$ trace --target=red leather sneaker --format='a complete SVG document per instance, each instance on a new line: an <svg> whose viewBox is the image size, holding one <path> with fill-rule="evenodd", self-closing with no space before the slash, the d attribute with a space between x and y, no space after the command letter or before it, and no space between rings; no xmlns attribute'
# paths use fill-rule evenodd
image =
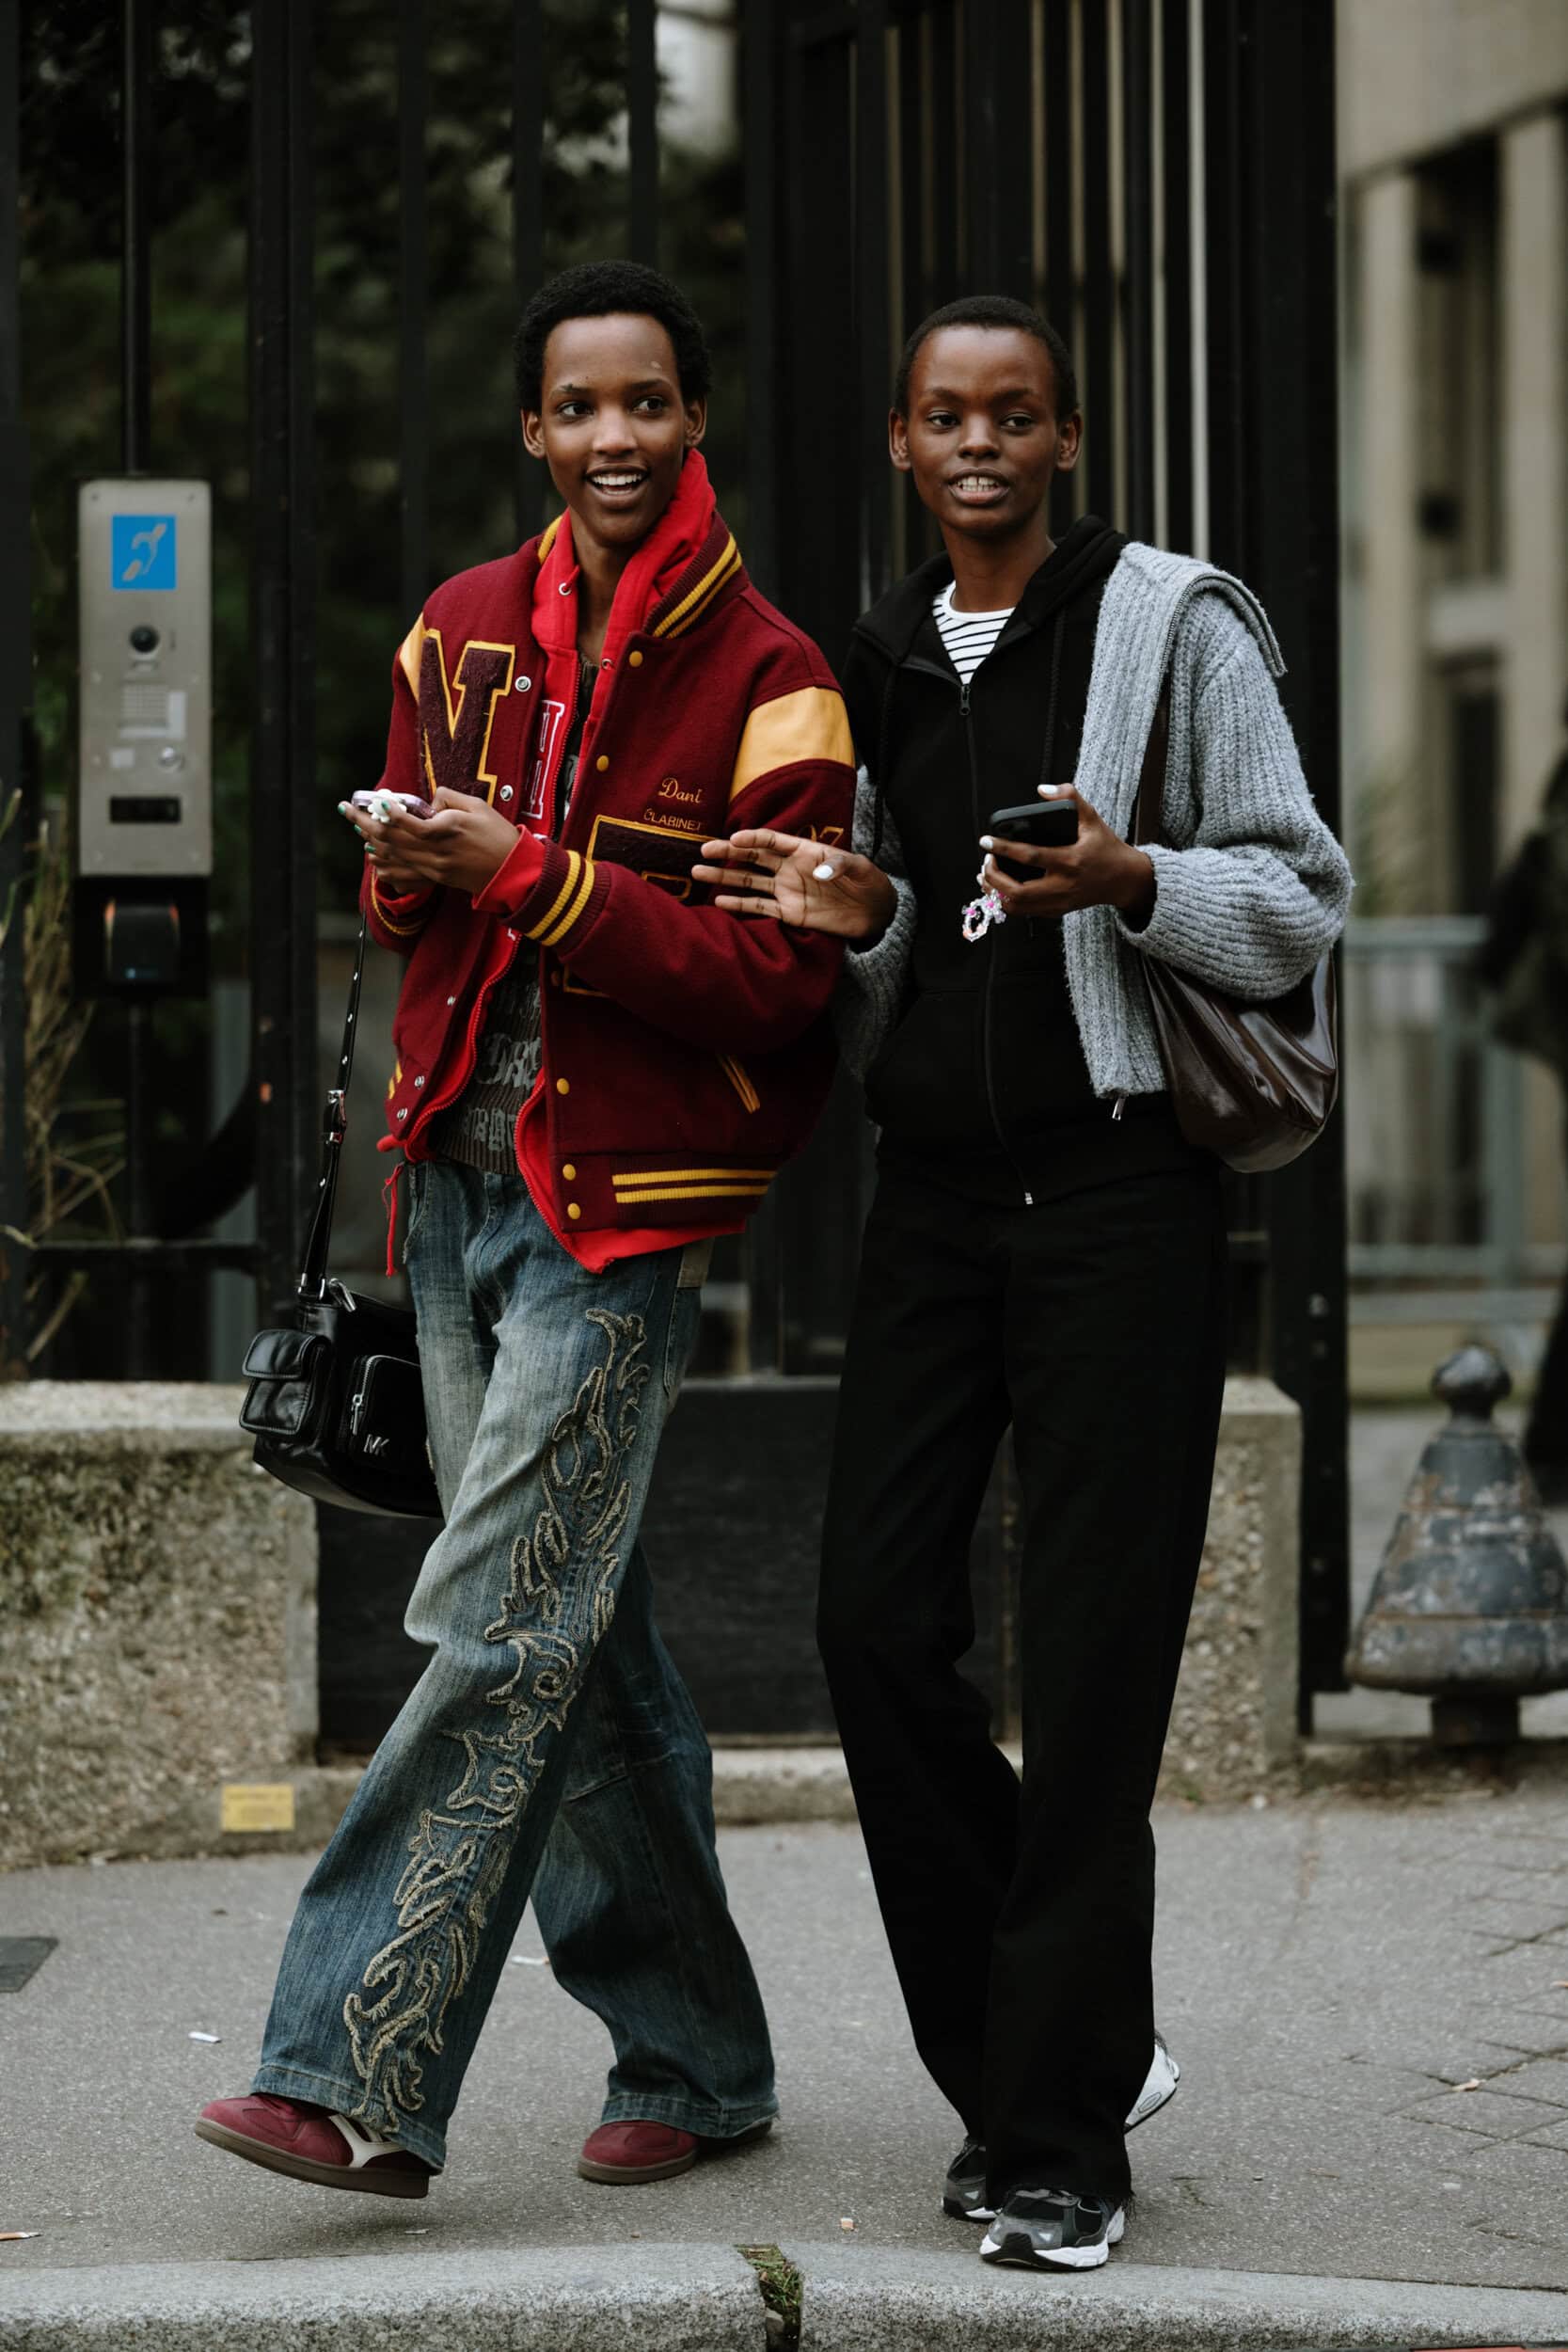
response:
<svg viewBox="0 0 1568 2352"><path fill-rule="evenodd" d="M685 2172L703 2158L722 2153L764 2137L771 2129L771 2118L728 2138L699 2137L665 2123L637 2121L614 2122L599 2125L584 2144L576 2169L583 2179L607 2184L631 2184L655 2181Z"/></svg>
<svg viewBox="0 0 1568 2352"><path fill-rule="evenodd" d="M309 2183L357 2192L423 2200L434 2169L416 2155L354 2120L315 2104L291 2101L272 2094L257 2093L209 2103L194 2126L198 2137L261 2167Z"/></svg>

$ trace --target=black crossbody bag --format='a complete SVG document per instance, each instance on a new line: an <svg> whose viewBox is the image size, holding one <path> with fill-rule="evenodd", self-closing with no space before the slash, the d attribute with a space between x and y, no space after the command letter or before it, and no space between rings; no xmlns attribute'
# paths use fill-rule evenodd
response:
<svg viewBox="0 0 1568 2352"><path fill-rule="evenodd" d="M326 1272L367 939L362 918L349 993L338 1084L326 1094L319 1194L309 1232L292 1326L258 1332L242 1366L249 1384L240 1416L241 1426L253 1437L255 1463L285 1485L325 1502L365 1512L437 1518L443 1516L430 1462L414 1312L410 1310L352 1291Z"/></svg>

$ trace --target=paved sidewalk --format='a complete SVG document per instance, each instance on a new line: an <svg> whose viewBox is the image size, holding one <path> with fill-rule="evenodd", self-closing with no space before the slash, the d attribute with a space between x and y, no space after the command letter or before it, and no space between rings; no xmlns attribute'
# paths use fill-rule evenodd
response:
<svg viewBox="0 0 1568 2352"><path fill-rule="evenodd" d="M0 2347L49 2352L133 2344L145 2352L261 2352L309 2315L311 2352L409 2344L429 2347L747 2344L762 2352L762 2305L736 2246L778 2245L804 2278L804 2345L1195 2346L1568 2341L1568 1837L1561 1789L1546 1783L1407 1808L1339 1804L1162 1813L1161 2016L1186 2071L1179 2100L1133 2141L1140 2201L1122 2253L1095 2280L1043 2280L981 2269L974 2231L939 2214L940 2180L958 2131L910 2053L857 1833L829 1826L729 1831L722 1846L735 1905L759 1966L778 2043L784 2120L773 2139L667 2185L618 2191L578 2182L571 2160L595 2112L607 2045L599 2024L562 1996L544 1965L508 1966L454 2125L451 2169L422 2206L320 2194L245 2168L193 2139L196 2108L246 2081L304 1857L40 1870L0 1879L0 1935L56 1935L59 1947L22 1992L0 1996L0 2230L39 2233L0 2247ZM541 1956L531 1917L514 1957Z"/></svg>

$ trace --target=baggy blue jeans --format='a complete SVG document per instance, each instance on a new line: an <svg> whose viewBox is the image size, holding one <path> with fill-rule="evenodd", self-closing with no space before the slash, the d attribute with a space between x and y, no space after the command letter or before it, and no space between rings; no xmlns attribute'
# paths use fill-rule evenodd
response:
<svg viewBox="0 0 1568 2352"><path fill-rule="evenodd" d="M709 1749L698 1716L657 1630L638 1532L663 1422L679 1389L697 1331L701 1273L680 1248L633 1257L589 1275L555 1242L520 1180L435 1160L416 1165L405 1253L416 1304L431 1448L447 1523L424 1560L404 1623L434 1652L303 1892L284 1951L254 2088L351 2113L437 2167L467 2066L530 1893L557 1979L607 2023L616 2052L603 2120L646 2119L721 2139L776 2113L768 2031L749 1958L730 1915L715 1848Z"/></svg>

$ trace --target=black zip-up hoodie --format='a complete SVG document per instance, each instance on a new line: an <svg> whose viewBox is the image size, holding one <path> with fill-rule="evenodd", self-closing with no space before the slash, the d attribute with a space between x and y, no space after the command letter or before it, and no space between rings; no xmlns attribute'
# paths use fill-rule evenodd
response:
<svg viewBox="0 0 1568 2352"><path fill-rule="evenodd" d="M973 945L962 938L961 911L978 893L979 838L994 810L1035 800L1039 784L1071 782L1082 738L1101 598L1126 539L1089 516L1073 525L1030 581L990 654L963 689L942 644L931 605L953 573L944 554L920 566L856 623L842 681L856 746L895 830L917 906L909 997L898 1024L867 1076L867 1111L882 1131L882 1157L917 1163L971 1195L1001 1201L1037 1199L1101 1176L1188 1162L1164 1097L1145 1098L1119 1121L1094 1095L1070 1007L1059 918L1010 919Z"/></svg>

